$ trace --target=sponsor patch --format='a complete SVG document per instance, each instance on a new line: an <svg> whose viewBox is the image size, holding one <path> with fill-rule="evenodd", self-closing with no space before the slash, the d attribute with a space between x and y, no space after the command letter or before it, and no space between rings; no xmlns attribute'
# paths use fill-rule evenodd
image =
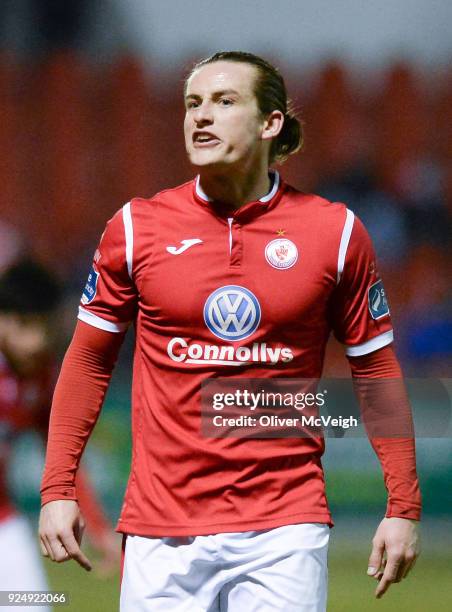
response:
<svg viewBox="0 0 452 612"><path fill-rule="evenodd" d="M242 340L253 334L259 325L261 316L261 310L259 302L255 295L247 289L240 286L231 285L221 287L210 294L206 301L204 308L204 319L207 326L214 335L224 340L235 341Z"/></svg>
<svg viewBox="0 0 452 612"><path fill-rule="evenodd" d="M88 277L81 299L81 303L85 305L90 303L94 298L96 294L97 290L97 284L99 273L95 268L93 264L90 270Z"/></svg>
<svg viewBox="0 0 452 612"><path fill-rule="evenodd" d="M381 280L379 280L371 286L368 291L368 300L369 310L372 317L375 320L379 319L389 314L389 307L384 288Z"/></svg>
<svg viewBox="0 0 452 612"><path fill-rule="evenodd" d="M290 240L286 238L277 238L268 243L265 249L265 257L267 262L274 268L282 270L292 267L296 262L298 258L298 251L296 245Z"/></svg>

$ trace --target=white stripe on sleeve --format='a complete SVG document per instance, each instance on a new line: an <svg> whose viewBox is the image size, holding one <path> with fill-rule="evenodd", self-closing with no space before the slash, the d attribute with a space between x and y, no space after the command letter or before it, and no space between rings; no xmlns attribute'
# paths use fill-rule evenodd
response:
<svg viewBox="0 0 452 612"><path fill-rule="evenodd" d="M119 333L127 330L130 322L117 322L117 323L106 320L79 306L78 319L92 326L102 330L115 333Z"/></svg>
<svg viewBox="0 0 452 612"><path fill-rule="evenodd" d="M132 278L133 254L133 227L131 211L131 203L129 202L124 205L122 210L123 214L123 219L125 232L126 250L126 257L127 267L128 273L130 278Z"/></svg>
<svg viewBox="0 0 452 612"><path fill-rule="evenodd" d="M341 276L343 272L346 255L349 242L354 222L354 213L350 210L346 208L346 218L341 238L338 256L337 277L337 283L339 283Z"/></svg>
<svg viewBox="0 0 452 612"><path fill-rule="evenodd" d="M394 338L392 329L375 337L370 340L359 345L351 346L346 347L346 355L352 357L365 355L372 352L377 350L393 342Z"/></svg>

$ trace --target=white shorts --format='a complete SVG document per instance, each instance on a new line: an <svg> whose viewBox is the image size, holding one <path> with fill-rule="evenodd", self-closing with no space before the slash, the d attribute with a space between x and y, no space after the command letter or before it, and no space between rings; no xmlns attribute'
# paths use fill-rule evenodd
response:
<svg viewBox="0 0 452 612"><path fill-rule="evenodd" d="M327 595L327 555L329 536L329 525L315 523L304 523L260 531L225 533L206 536L157 538L128 535L126 539L120 602L120 612L217 612L274 612L279 610L287 612L325 612Z"/></svg>
<svg viewBox="0 0 452 612"><path fill-rule="evenodd" d="M26 519L18 514L0 522L0 589L6 591L15 591L19 590L34 591L41 591L48 590L47 581L38 549L38 541ZM47 606L19 606L5 606L0 610L26 610L44 612L50 612L51 608Z"/></svg>

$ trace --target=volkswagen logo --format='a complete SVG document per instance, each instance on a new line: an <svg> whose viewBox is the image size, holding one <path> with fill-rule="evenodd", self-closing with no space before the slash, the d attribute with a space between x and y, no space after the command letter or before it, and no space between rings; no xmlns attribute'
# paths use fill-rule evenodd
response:
<svg viewBox="0 0 452 612"><path fill-rule="evenodd" d="M260 305L256 297L252 292L245 288L240 286L231 285L218 288L208 297L204 306L204 319L207 326L212 333L223 340L234 341L238 341L248 337L256 330L260 322L261 314L261 310Z"/></svg>

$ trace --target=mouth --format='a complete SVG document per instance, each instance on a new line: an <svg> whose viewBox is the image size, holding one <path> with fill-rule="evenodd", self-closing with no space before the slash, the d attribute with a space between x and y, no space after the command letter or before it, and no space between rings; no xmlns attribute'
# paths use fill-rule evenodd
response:
<svg viewBox="0 0 452 612"><path fill-rule="evenodd" d="M209 132L205 131L194 131L192 138L195 148L205 148L212 147L218 145L220 141L217 136Z"/></svg>

